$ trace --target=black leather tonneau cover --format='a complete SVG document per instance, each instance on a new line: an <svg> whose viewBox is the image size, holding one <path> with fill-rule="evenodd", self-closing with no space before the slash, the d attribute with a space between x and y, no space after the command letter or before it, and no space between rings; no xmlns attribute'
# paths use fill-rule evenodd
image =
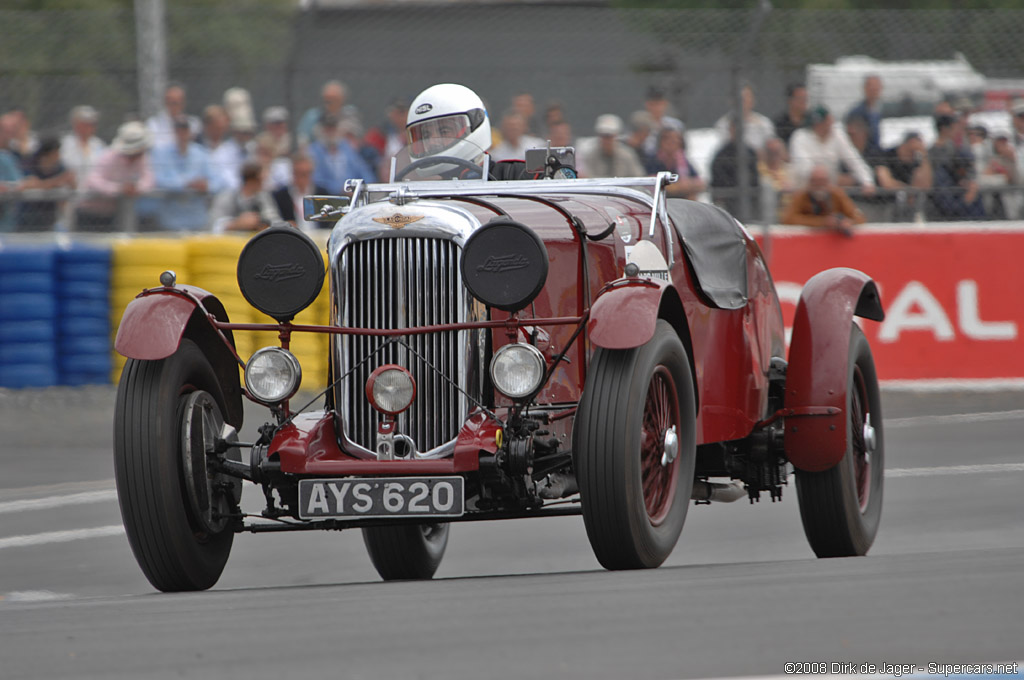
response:
<svg viewBox="0 0 1024 680"><path fill-rule="evenodd" d="M685 252L700 290L715 306L724 309L740 309L747 303L747 251L746 240L741 227L727 212L713 205L684 199L668 199L667 208L670 219L682 241Z"/></svg>

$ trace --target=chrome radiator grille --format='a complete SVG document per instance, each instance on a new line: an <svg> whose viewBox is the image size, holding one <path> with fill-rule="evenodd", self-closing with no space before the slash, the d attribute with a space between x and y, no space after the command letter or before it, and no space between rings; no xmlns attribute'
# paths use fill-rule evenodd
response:
<svg viewBox="0 0 1024 680"><path fill-rule="evenodd" d="M382 329L395 329L465 321L465 295L459 272L459 246L451 240L401 237L351 242L343 251L339 279L341 298L341 321L346 326ZM444 376L459 385L465 385L465 330L398 337L407 347L395 342L382 349L388 338L364 336L344 336L340 342L341 374L346 373L372 353L372 358L362 363L340 387L339 393L346 433L350 440L371 451L375 449L376 433L380 415L369 406L365 394L365 384L371 372L382 364L393 363L407 368L414 376L417 392L412 407L398 417L398 432L412 437L419 452L429 451L455 438L468 410L467 400Z"/></svg>

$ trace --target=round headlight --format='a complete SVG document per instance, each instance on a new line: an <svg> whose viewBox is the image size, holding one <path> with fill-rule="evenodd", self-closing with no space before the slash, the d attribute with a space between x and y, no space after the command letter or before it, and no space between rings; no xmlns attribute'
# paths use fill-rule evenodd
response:
<svg viewBox="0 0 1024 680"><path fill-rule="evenodd" d="M254 353L246 363L244 375L247 390L255 399L267 404L275 404L291 397L297 390L301 382L301 368L297 358L288 351L278 347L265 347Z"/></svg>
<svg viewBox="0 0 1024 680"><path fill-rule="evenodd" d="M396 415L406 410L411 404L415 397L415 382L410 372L404 368L393 364L389 364L377 368L368 378L366 386L366 396L372 406L380 412L392 415Z"/></svg>
<svg viewBox="0 0 1024 680"><path fill-rule="evenodd" d="M536 347L527 344L517 343L503 346L495 354L491 362L490 369L491 378L496 389L509 398L518 399L528 396L539 388L544 376L546 363L542 354Z"/></svg>

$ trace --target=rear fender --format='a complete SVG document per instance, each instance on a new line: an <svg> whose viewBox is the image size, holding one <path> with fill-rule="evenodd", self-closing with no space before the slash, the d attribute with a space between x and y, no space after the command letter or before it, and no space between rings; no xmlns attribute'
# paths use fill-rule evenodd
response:
<svg viewBox="0 0 1024 680"><path fill-rule="evenodd" d="M842 459L847 449L847 392L849 380L849 342L854 315L881 322L885 317L877 287L871 278L857 269L835 268L821 272L810 279L802 290L794 320L787 372L784 413L786 420L784 443L786 454L795 467L805 471L821 471L832 467Z"/></svg>
<svg viewBox="0 0 1024 680"><path fill-rule="evenodd" d="M182 339L186 337L196 343L210 362L217 376L227 403L226 421L237 428L242 426L241 390L233 335L230 330L217 331L208 317L211 313L218 321L225 322L229 320L222 303L212 294L202 289L191 286L180 285L172 289L160 288L147 290L128 305L118 329L114 345L118 352L128 358L153 361L164 359L177 351Z"/></svg>

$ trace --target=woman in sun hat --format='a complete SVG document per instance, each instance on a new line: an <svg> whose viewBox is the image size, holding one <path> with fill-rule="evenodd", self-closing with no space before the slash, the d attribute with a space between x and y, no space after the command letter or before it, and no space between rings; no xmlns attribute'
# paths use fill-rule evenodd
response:
<svg viewBox="0 0 1024 680"><path fill-rule="evenodd" d="M90 195L81 206L80 221L84 227L87 222L95 221L109 223L117 210L117 197L135 197L152 191L155 185L153 172L150 164L148 151L151 145L150 132L142 122L130 121L121 125L109 148L90 172L86 181L86 190Z"/></svg>

